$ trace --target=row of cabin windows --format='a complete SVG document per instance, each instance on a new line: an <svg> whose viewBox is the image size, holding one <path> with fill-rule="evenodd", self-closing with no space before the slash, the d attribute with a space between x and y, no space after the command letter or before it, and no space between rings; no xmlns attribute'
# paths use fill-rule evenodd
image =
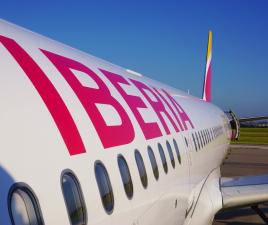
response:
<svg viewBox="0 0 268 225"><path fill-rule="evenodd" d="M223 127L222 126L218 126L214 128L215 137L217 137L223 134L224 132Z"/></svg>
<svg viewBox="0 0 268 225"><path fill-rule="evenodd" d="M102 202L104 208L108 214L112 213L114 205L114 200L112 188L110 180L107 171L102 163L98 162L95 166L95 172L96 178L98 185ZM129 168L127 163L124 157L120 154L117 158L118 165L123 185L126 195L128 199L132 199L134 193L133 188L133 184ZM142 156L138 150L136 149L134 153L136 163L142 186L146 189L148 185L148 178L144 162ZM159 171L158 166L153 149L148 145L147 151L153 173L156 180L160 179L159 178ZM158 142L158 149L162 164L164 172L168 174L168 166L165 154L162 145ZM173 153L172 148L169 142L167 140L166 145L172 167L175 168L175 159ZM175 139L173 139L173 143L179 164L181 164L181 158L179 150L177 143Z"/></svg>
<svg viewBox="0 0 268 225"><path fill-rule="evenodd" d="M220 126L216 126L218 127L209 128L192 133L192 137L194 144L196 152L197 151L204 147L215 139L222 134L223 134L223 128ZM188 145L187 139L186 138L185 140L187 147Z"/></svg>
<svg viewBox="0 0 268 225"><path fill-rule="evenodd" d="M38 201L34 193L29 186L23 183L16 183L11 187L8 198L8 204L10 216L13 225L43 225L44 223ZM77 178L71 170L65 170L61 178L61 182L62 190L70 222L71 225L83 225L87 223L87 213L83 195L79 182ZM97 161L95 164L95 175L102 203L105 210L108 214L112 213L114 206L114 199L112 187L108 173L101 161ZM118 166L122 180L123 186L128 199L132 199L133 195L133 184L129 168L125 159L121 154L117 158ZM135 150L134 154L141 182L144 188L147 188L148 182L147 173L143 159L139 151ZM159 174L158 165L152 148L148 146L147 150L154 176L157 181L159 178ZM164 172L168 174L168 167L166 157L162 145L158 142L158 148ZM175 168L176 163L170 143L167 140L166 145L171 163L172 167ZM178 164L181 164L181 158L178 146L176 140L173 138L173 144L177 157Z"/></svg>

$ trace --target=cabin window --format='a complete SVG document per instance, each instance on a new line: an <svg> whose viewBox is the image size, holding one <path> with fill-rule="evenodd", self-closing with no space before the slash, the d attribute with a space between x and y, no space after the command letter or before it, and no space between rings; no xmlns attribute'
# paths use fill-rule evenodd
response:
<svg viewBox="0 0 268 225"><path fill-rule="evenodd" d="M206 144L206 142L205 133L203 129L201 132L204 143L204 147Z"/></svg>
<svg viewBox="0 0 268 225"><path fill-rule="evenodd" d="M213 129L211 127L210 132L212 140L212 142L214 138L213 137Z"/></svg>
<svg viewBox="0 0 268 225"><path fill-rule="evenodd" d="M198 130L199 140L200 140L201 148L203 148L203 144L201 136L199 131Z"/></svg>
<svg viewBox="0 0 268 225"><path fill-rule="evenodd" d="M199 151L200 149L200 144L198 136L196 132L195 131L195 136L197 141L198 147Z"/></svg>
<svg viewBox="0 0 268 225"><path fill-rule="evenodd" d="M118 165L122 180L126 195L130 200L133 196L133 185L130 173L129 168L125 159L122 155L119 155L118 158Z"/></svg>
<svg viewBox="0 0 268 225"><path fill-rule="evenodd" d="M185 136L184 138L185 142L187 147L188 147L188 142Z"/></svg>
<svg viewBox="0 0 268 225"><path fill-rule="evenodd" d="M171 162L173 168L175 168L175 162L174 157L170 143L167 141L166 140L166 144L168 151Z"/></svg>
<svg viewBox="0 0 268 225"><path fill-rule="evenodd" d="M138 150L135 150L135 156L136 162L140 177L141 181L142 184L144 188L146 188L148 184L148 180L146 171L145 167L144 162L140 153Z"/></svg>
<svg viewBox="0 0 268 225"><path fill-rule="evenodd" d="M23 183L15 183L11 188L9 194L8 204L10 216L13 225L43 225L44 223L42 218L41 211L39 206L38 201L35 195L28 185L27 185Z"/></svg>
<svg viewBox="0 0 268 225"><path fill-rule="evenodd" d="M100 161L99 161L95 163L95 175L99 191L103 206L105 210L108 214L112 213L114 206L114 197L112 187L110 181L109 176L105 167Z"/></svg>
<svg viewBox="0 0 268 225"><path fill-rule="evenodd" d="M175 139L173 139L173 143L177 156L177 158L180 165L181 163L181 157L178 145Z"/></svg>
<svg viewBox="0 0 268 225"><path fill-rule="evenodd" d="M86 209L81 189L80 185L77 178L76 177L73 172L67 170L62 176L61 182L63 195L64 197L68 213L71 225L85 225L86 223Z"/></svg>
<svg viewBox="0 0 268 225"><path fill-rule="evenodd" d="M159 172L158 167L154 153L151 147L149 145L148 148L148 153L152 168L155 179L158 180L159 176Z"/></svg>
<svg viewBox="0 0 268 225"><path fill-rule="evenodd" d="M203 142L203 146L204 148L206 144L203 132L201 129L200 134L201 132L201 137Z"/></svg>
<svg viewBox="0 0 268 225"><path fill-rule="evenodd" d="M214 140L213 131L212 127L211 129L211 132L212 140Z"/></svg>
<svg viewBox="0 0 268 225"><path fill-rule="evenodd" d="M168 168L166 159L163 149L162 145L159 143L158 146L158 148L162 163L163 167L163 168L166 174L168 172Z"/></svg>
<svg viewBox="0 0 268 225"><path fill-rule="evenodd" d="M197 145L194 134L192 133L193 142L194 142L195 149L197 152Z"/></svg>

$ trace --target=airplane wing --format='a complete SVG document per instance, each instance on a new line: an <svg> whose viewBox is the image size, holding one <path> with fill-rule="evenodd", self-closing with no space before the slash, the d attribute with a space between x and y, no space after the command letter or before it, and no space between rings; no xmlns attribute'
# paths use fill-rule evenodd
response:
<svg viewBox="0 0 268 225"><path fill-rule="evenodd" d="M227 178L223 176L220 180L220 186L222 197L223 209L238 207L251 206L259 204L259 203L268 202L268 175L263 175L259 176L246 176Z"/></svg>

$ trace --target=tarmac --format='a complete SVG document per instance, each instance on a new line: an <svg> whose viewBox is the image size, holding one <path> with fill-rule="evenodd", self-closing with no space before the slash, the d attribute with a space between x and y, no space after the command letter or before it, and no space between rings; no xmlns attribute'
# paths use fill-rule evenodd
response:
<svg viewBox="0 0 268 225"><path fill-rule="evenodd" d="M268 174L268 145L263 146L259 145L231 145L230 153L224 162L221 168L221 172L223 177L243 176L250 175L255 175ZM265 224L261 218L249 207L245 207L247 208L234 209L227 211L218 213L215 217L213 225L258 225ZM268 202L259 206L268 218Z"/></svg>

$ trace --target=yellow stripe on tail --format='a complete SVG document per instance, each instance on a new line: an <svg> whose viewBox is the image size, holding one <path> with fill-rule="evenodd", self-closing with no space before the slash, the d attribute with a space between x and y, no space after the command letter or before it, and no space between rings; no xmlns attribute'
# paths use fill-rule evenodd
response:
<svg viewBox="0 0 268 225"><path fill-rule="evenodd" d="M207 50L206 61L206 68L204 81L203 92L203 100L209 102L211 102L212 97L211 92L211 85L212 71L211 67L212 51L212 33L213 32L209 31L208 38Z"/></svg>

